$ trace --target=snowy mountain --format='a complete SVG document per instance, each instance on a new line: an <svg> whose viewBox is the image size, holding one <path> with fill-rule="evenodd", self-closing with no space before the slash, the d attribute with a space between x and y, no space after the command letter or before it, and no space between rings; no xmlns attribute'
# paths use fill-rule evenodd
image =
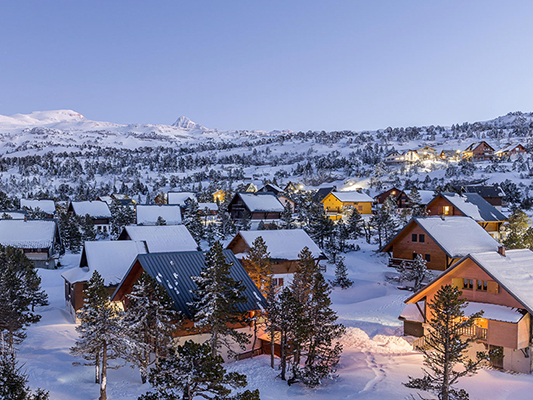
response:
<svg viewBox="0 0 533 400"><path fill-rule="evenodd" d="M195 123L188 118L184 116L180 116L171 126L181 128L179 129L188 130L199 130L203 131L208 129L199 124Z"/></svg>

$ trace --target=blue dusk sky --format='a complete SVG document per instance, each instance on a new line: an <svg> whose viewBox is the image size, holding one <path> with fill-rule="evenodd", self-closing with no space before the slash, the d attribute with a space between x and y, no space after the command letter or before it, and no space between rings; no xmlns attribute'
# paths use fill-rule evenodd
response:
<svg viewBox="0 0 533 400"><path fill-rule="evenodd" d="M27 113L38 110L73 109L90 119L122 123L152 123L171 124L182 114L209 128L230 129L359 130L430 124L449 125L466 121L486 120L517 110L527 112L533 109L533 1L346 0L257 1L221 0L161 1L109 0L101 1L7 0L0 3L0 114Z"/></svg>

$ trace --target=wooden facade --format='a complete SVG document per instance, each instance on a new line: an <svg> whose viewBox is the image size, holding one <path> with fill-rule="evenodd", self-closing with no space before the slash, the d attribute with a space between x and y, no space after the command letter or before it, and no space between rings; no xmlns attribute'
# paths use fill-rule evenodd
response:
<svg viewBox="0 0 533 400"><path fill-rule="evenodd" d="M357 210L360 214L364 215L368 215L372 214L372 200L364 201L360 202L354 201L342 201L335 195L339 192L331 192L321 201L325 209L326 213L341 214L346 208L351 207ZM331 218L334 219L339 219L342 217L338 215L338 218Z"/></svg>
<svg viewBox="0 0 533 400"><path fill-rule="evenodd" d="M232 219L237 220L243 219L248 212L252 220L276 220L280 218L282 211L254 210L250 210L250 209L245 202L238 193L237 193L230 202L228 206L228 210ZM270 194L265 194L263 195L257 195L260 196L266 196Z"/></svg>
<svg viewBox="0 0 533 400"><path fill-rule="evenodd" d="M463 158L470 159L474 161L482 161L491 160L494 156L495 151L487 142L484 141L480 142L474 143L465 149L462 153Z"/></svg>
<svg viewBox="0 0 533 400"><path fill-rule="evenodd" d="M383 204L388 197L392 195L395 200L396 204L398 208L409 208L409 199L407 194L402 190L401 190L394 187L382 193L375 196L374 198L378 204Z"/></svg>

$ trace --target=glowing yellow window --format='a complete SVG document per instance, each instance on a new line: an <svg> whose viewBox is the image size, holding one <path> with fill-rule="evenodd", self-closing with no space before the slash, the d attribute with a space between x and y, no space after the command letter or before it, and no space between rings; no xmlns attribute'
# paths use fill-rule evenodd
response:
<svg viewBox="0 0 533 400"><path fill-rule="evenodd" d="M444 206L443 209L443 214L445 215L449 215L450 213L450 206Z"/></svg>

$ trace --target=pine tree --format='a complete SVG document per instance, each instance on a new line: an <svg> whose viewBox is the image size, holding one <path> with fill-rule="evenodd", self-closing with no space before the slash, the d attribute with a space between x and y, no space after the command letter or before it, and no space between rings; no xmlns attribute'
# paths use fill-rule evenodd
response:
<svg viewBox="0 0 533 400"><path fill-rule="evenodd" d="M239 230L244 231L249 231L251 228L252 215L246 209L243 214L242 218L239 222Z"/></svg>
<svg viewBox="0 0 533 400"><path fill-rule="evenodd" d="M230 215L228 209L229 203L231 199L230 195L226 196L224 201L220 204L219 209L218 215L220 220L219 228L221 237L224 238L228 235L232 234L236 232L236 228L234 223Z"/></svg>
<svg viewBox="0 0 533 400"><path fill-rule="evenodd" d="M119 236L125 226L135 224L136 218L135 210L131 207L127 205L122 205L119 201L115 201L110 205L110 210L112 215L111 226L111 235L115 238Z"/></svg>
<svg viewBox="0 0 533 400"><path fill-rule="evenodd" d="M95 381L100 384L100 395L99 400L107 400L107 372L109 361L116 358L124 353L124 345L120 322L120 314L117 308L110 300L102 278L96 270L90 280L85 295L84 304L77 314L81 322L76 330L79 334L79 338L70 350L73 355L81 357L88 361L87 365L95 365Z"/></svg>
<svg viewBox="0 0 533 400"><path fill-rule="evenodd" d="M128 337L127 351L122 357L140 368L142 384L146 382L149 366L155 362L157 364L161 354L172 346L172 334L178 328L181 317L179 312L175 311L173 301L165 289L153 278L144 271L132 288L131 293L126 295L128 302L121 324L123 333ZM155 355L154 360L150 361L151 352Z"/></svg>
<svg viewBox="0 0 533 400"><path fill-rule="evenodd" d="M423 287L423 282L428 280L433 277L433 273L427 269L426 262L421 254L417 254L415 260L411 263L405 263L403 262L395 268L400 275L396 278L390 280L395 281L400 283L406 281L412 282L410 289L416 292Z"/></svg>
<svg viewBox="0 0 533 400"><path fill-rule="evenodd" d="M183 224L185 225L195 240L198 245L200 251L200 244L205 235L204 226L202 222L201 217L199 211L198 204L193 198L188 204L186 212L185 212Z"/></svg>
<svg viewBox="0 0 533 400"><path fill-rule="evenodd" d="M341 287L341 289L346 289L352 286L354 282L348 278L347 268L344 262L345 257L339 257L336 263L335 274L335 280L331 284L336 287Z"/></svg>
<svg viewBox="0 0 533 400"><path fill-rule="evenodd" d="M469 359L465 354L470 344L475 338L464 339L461 335L462 330L475 324L475 319L483 316L481 311L465 318L464 311L468 303L465 298L461 298L462 292L456 287L449 284L440 288L433 299L428 304L432 315L429 321L429 328L426 337L426 343L429 349L424 351L424 378L409 378L409 382L403 384L407 387L426 391L434 394L441 400L465 400L469 398L467 392L463 389L458 390L453 387L460 378L475 374L483 361L501 357L501 350L492 350L488 352L478 352L475 360Z"/></svg>
<svg viewBox="0 0 533 400"><path fill-rule="evenodd" d="M235 372L227 373L223 366L224 360L220 355L213 355L208 344L199 344L189 340L175 350L170 350L167 358L163 359L159 365L150 372L150 382L156 391L141 396L138 400L175 400L179 399L190 400L199 397L206 399L228 399L256 400L260 399L258 390L250 391L248 390L235 396L230 396L233 389L244 388L247 384L246 376Z"/></svg>
<svg viewBox="0 0 533 400"><path fill-rule="evenodd" d="M382 207L371 217L370 222L377 232L378 236L378 241L380 249L386 242L391 240L397 232L399 226L396 217L396 210L397 208L395 202L389 196L385 201Z"/></svg>
<svg viewBox="0 0 533 400"><path fill-rule="evenodd" d="M364 223L363 219L361 215L357 209L353 209L352 212L348 218L347 223L347 228L351 239L357 239L364 234Z"/></svg>
<svg viewBox="0 0 533 400"><path fill-rule="evenodd" d="M209 328L211 336L207 341L211 348L213 357L217 355L222 346L226 347L230 354L234 353L231 347L231 339L241 346L248 342L248 335L229 326L242 323L245 317L237 311L237 304L247 302L243 293L245 288L241 281L236 281L229 275L232 264L226 261L221 243L217 241L205 255L205 266L198 277L192 277L197 286L193 291L194 301L189 305L194 312L195 328Z"/></svg>
<svg viewBox="0 0 533 400"><path fill-rule="evenodd" d="M167 225L166 221L162 216L158 216L158 217L155 223L156 226L165 226Z"/></svg>
<svg viewBox="0 0 533 400"><path fill-rule="evenodd" d="M0 399L5 400L49 400L49 393L39 388L34 395L27 384L28 380L27 376L22 372L20 367L17 366L17 363L13 354L7 355L0 354Z"/></svg>
<svg viewBox="0 0 533 400"><path fill-rule="evenodd" d="M411 214L414 217L422 216L425 215L424 209L424 205L422 204L422 200L420 195L418 189L414 187L409 193L408 198L409 204L412 211Z"/></svg>
<svg viewBox="0 0 533 400"><path fill-rule="evenodd" d="M95 227L94 222L90 215L86 214L85 216L79 218L79 224L81 231L81 242L88 241L92 241L96 240L97 232Z"/></svg>
<svg viewBox="0 0 533 400"><path fill-rule="evenodd" d="M316 203L311 206L308 212L308 216L309 222L307 226L307 230L312 239L318 244L320 248L324 247L326 239L330 237L333 233L334 225L333 221L327 216L322 205Z"/></svg>
<svg viewBox="0 0 533 400"><path fill-rule="evenodd" d="M272 264L267 246L262 236L258 236L254 241L248 251L247 255L243 261L243 265L254 282L264 296L266 297L269 291L273 273L272 268Z"/></svg>
<svg viewBox="0 0 533 400"><path fill-rule="evenodd" d="M503 242L507 249L514 249L533 248L533 231L531 227L531 221L525 212L518 208L516 208L509 217L507 226L506 227L506 238Z"/></svg>
<svg viewBox="0 0 533 400"><path fill-rule="evenodd" d="M281 215L281 222L283 229L293 229L292 217L293 211L291 203L287 201L285 205L284 204L284 209Z"/></svg>
<svg viewBox="0 0 533 400"><path fill-rule="evenodd" d="M80 230L78 218L75 215L64 212L65 213L60 213L58 221L59 229L62 239L62 243L66 249L75 253L79 253L82 243L82 236Z"/></svg>

